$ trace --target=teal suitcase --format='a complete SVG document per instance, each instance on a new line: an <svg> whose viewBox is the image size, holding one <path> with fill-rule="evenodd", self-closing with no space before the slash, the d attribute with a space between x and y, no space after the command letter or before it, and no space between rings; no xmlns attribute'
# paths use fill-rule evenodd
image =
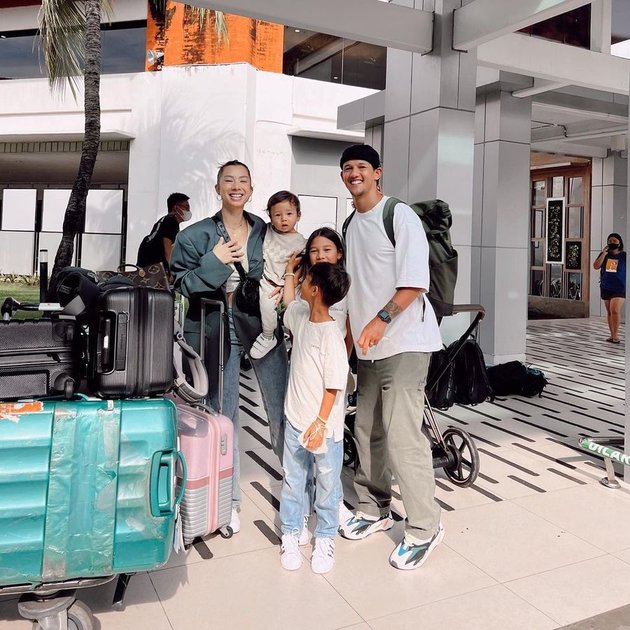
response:
<svg viewBox="0 0 630 630"><path fill-rule="evenodd" d="M87 399L68 401L40 401L20 403L0 403L0 588L10 585L36 586L80 578L89 578L154 569L166 563L173 545L175 522L180 497L175 497L178 462L184 467L183 459L177 449L175 406L170 400L159 399L108 401Z"/></svg>

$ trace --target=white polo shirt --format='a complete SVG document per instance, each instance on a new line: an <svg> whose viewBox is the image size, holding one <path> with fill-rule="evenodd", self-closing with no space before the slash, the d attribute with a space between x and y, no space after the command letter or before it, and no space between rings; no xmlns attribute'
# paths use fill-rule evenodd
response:
<svg viewBox="0 0 630 630"><path fill-rule="evenodd" d="M363 329L391 299L398 288L419 288L429 290L429 247L421 220L408 205L400 203L395 206L393 223L396 248L391 243L383 225L383 212L387 197L383 197L379 203L366 213L355 212L347 230L347 269L352 280L348 296L348 308L353 338L359 359L376 360L387 358L405 352L433 352L442 348L442 340L434 311L426 296L422 294L387 326L383 339L365 355L356 344Z"/></svg>

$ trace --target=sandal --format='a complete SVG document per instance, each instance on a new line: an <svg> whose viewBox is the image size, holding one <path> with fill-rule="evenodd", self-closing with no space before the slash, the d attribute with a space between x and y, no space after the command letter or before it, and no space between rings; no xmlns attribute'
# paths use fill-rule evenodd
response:
<svg viewBox="0 0 630 630"><path fill-rule="evenodd" d="M614 344L620 344L620 339L611 339L611 342Z"/></svg>
<svg viewBox="0 0 630 630"><path fill-rule="evenodd" d="M614 342L613 338L611 337L610 337L606 339L606 342Z"/></svg>

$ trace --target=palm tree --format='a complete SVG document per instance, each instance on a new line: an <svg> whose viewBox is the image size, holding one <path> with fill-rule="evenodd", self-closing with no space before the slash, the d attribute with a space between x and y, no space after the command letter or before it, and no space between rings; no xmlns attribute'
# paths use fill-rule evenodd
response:
<svg viewBox="0 0 630 630"><path fill-rule="evenodd" d="M74 242L84 223L86 211L86 202L97 157L100 138L101 17L103 11L108 15L112 14L111 0L43 0L39 16L40 44L49 78L49 82L53 90L63 91L67 81L76 99L82 74L85 119L84 136L79 168L65 213L62 231L62 239L56 254L51 279L51 285L61 269L71 264L74 252ZM215 29L219 38L225 38L227 33L223 12L215 12ZM151 10L164 11L166 0L148 0ZM209 9L194 9L203 27L209 14Z"/></svg>
<svg viewBox="0 0 630 630"><path fill-rule="evenodd" d="M55 278L61 269L71 264L74 251L74 241L84 222L87 197L96 160L100 139L101 11L111 12L110 0L85 0L77 1L57 0L43 0L39 15L40 41L51 87L62 92L67 79L74 96L77 97L79 78L83 74L83 85L85 120L84 137L78 173L74 183L64 217L62 239L56 254L51 281Z"/></svg>

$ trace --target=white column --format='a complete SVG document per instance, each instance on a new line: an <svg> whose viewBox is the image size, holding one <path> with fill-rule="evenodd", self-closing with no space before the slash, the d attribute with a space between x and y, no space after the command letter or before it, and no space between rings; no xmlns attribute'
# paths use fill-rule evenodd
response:
<svg viewBox="0 0 630 630"><path fill-rule="evenodd" d="M473 261L472 270L472 298L486 307L486 318L480 334L480 344L488 364L496 364L514 360L524 360L526 352L527 300L528 292L529 188L531 99L514 97L508 92L496 91L478 96L477 103L475 146L475 188L472 229Z"/></svg>
<svg viewBox="0 0 630 630"><path fill-rule="evenodd" d="M591 241L590 262L591 266L590 297L590 316L605 316L605 307L600 299L599 273L592 269L592 265L606 243L606 238L612 231L624 235L626 231L627 219L627 194L628 170L627 159L622 157L617 153L613 153L606 158L600 159L594 158L592 162L591 209Z"/></svg>
<svg viewBox="0 0 630 630"><path fill-rule="evenodd" d="M438 198L448 202L453 213L452 238L460 256L459 275L456 293L456 302L468 302L470 298L470 257L473 173L476 52L459 52L452 49L453 10L462 6L461 0L400 0L399 4L435 12L434 47L432 53L421 55L388 48L385 116L383 142L384 190L386 194L398 196L411 202Z"/></svg>

